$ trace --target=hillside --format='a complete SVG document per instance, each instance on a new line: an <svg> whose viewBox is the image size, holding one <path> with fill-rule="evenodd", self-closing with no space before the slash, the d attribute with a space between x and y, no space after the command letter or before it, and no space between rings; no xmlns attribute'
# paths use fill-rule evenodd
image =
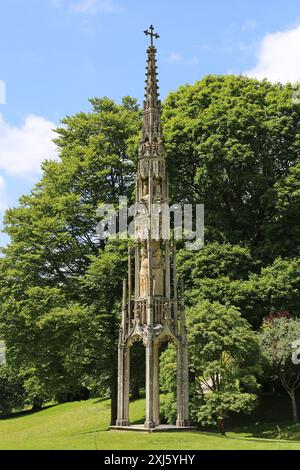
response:
<svg viewBox="0 0 300 470"><path fill-rule="evenodd" d="M213 449L240 449L277 450L300 449L300 442L271 439L257 439L252 436L258 435L258 428L254 430L249 429L239 432L230 432L227 437L222 437L216 434L199 432L185 433L160 433L154 434L107 431L109 420L110 405L108 400L93 399L85 402L78 402L49 407L37 413L31 413L15 414L12 418L0 420L0 450L7 450L17 449L22 450L56 449L71 450L111 450L160 449L164 450ZM143 416L144 400L139 400L131 403L131 416L132 422L139 422ZM294 439L300 437L300 427L293 426L284 430L281 435ZM277 426L264 426L259 435L273 436Z"/></svg>

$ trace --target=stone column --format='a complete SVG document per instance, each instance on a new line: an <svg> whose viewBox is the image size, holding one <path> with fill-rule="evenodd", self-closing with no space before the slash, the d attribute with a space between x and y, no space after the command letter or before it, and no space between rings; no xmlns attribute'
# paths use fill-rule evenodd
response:
<svg viewBox="0 0 300 470"><path fill-rule="evenodd" d="M181 284L181 310L180 314L181 328L182 354L182 383L183 405L183 426L190 426L189 419L189 378L188 355L188 350L187 335L185 314L184 291L183 281Z"/></svg>
<svg viewBox="0 0 300 470"><path fill-rule="evenodd" d="M154 357L153 342L151 337L146 346L146 404L146 419L144 424L145 428L151 428L155 427L153 412L153 373Z"/></svg>
<svg viewBox="0 0 300 470"><path fill-rule="evenodd" d="M140 295L140 246L138 241L136 241L135 248L135 300L136 302Z"/></svg>
<svg viewBox="0 0 300 470"><path fill-rule="evenodd" d="M166 298L169 299L171 298L171 283L170 264L170 252L169 241L166 241L165 244L165 267L166 265L165 274L165 290Z"/></svg>
<svg viewBox="0 0 300 470"><path fill-rule="evenodd" d="M132 324L132 306L131 302L132 288L132 260L131 256L132 252L132 248L130 247L128 247L128 300L128 327L129 331L130 331Z"/></svg>
<svg viewBox="0 0 300 470"><path fill-rule="evenodd" d="M182 357L183 359L182 350L182 346L180 343L177 347L177 415L176 426L178 427L182 427L184 418L183 417L183 366L183 362Z"/></svg>
<svg viewBox="0 0 300 470"><path fill-rule="evenodd" d="M154 421L156 427L160 424L160 411L159 413L160 405L160 397L159 376L159 345L157 342L154 346L153 359L154 363L153 364L153 405L154 415L153 417Z"/></svg>
<svg viewBox="0 0 300 470"><path fill-rule="evenodd" d="M118 413L116 425L119 426L129 426L129 390L130 368L130 352L128 347L121 344L118 349Z"/></svg>
<svg viewBox="0 0 300 470"><path fill-rule="evenodd" d="M183 295L183 285L181 291L181 297L180 320L180 344L178 348L178 382L177 382L180 395L180 402L178 405L178 413L176 426L180 427L184 427L189 426L189 382L188 359L188 350L186 329L185 320L184 302Z"/></svg>
<svg viewBox="0 0 300 470"><path fill-rule="evenodd" d="M186 342L183 346L182 356L183 368L182 380L183 404L183 424L184 426L188 426L190 425L189 418L189 379L188 358L188 347Z"/></svg>

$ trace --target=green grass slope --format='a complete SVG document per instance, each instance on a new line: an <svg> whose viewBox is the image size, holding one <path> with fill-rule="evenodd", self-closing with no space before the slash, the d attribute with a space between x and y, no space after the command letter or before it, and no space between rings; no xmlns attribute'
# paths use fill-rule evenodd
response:
<svg viewBox="0 0 300 470"><path fill-rule="evenodd" d="M114 431L108 431L110 404L108 400L100 400L95 399L84 402L70 403L47 408L37 413L16 414L9 418L0 420L0 450L49 450L133 450L137 449L150 450L198 450L237 449L277 450L300 449L300 442L267 438L277 436L275 432L276 426L269 426L261 430L251 427L234 432L230 432L227 437L222 437L217 434L197 432L181 433L137 433ZM138 400L130 404L131 418L132 422L139 422L144 413L145 400ZM300 427L290 426L281 431L284 437L290 437L294 438L300 436ZM266 438L255 438L255 435L266 436Z"/></svg>

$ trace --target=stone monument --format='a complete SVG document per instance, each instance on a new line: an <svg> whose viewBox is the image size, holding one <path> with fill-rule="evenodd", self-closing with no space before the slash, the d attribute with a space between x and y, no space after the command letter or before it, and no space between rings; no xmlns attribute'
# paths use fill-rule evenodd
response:
<svg viewBox="0 0 300 470"><path fill-rule="evenodd" d="M137 207L135 217L135 245L129 249L128 260L128 279L123 285L122 319L120 327L118 351L118 415L115 429L133 430L139 426L130 426L129 415L130 353L131 346L137 341L142 341L145 347L145 374L146 418L143 430L162 430L159 413L159 353L162 342L171 341L177 348L177 420L172 429L182 430L189 427L189 401L188 356L184 310L183 302L179 301L176 268L176 244L167 237L163 237L162 216L159 220L155 240L152 235L153 221L152 205L163 206L169 203L168 184L161 119L161 103L159 99L157 73L155 39L159 38L151 25L145 33L151 40L147 53L146 91L143 110L143 122L136 179L136 197Z"/></svg>

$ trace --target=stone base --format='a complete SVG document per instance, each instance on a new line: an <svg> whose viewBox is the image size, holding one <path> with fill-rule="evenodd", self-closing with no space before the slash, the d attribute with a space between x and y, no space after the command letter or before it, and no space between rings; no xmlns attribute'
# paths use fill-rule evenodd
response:
<svg viewBox="0 0 300 470"><path fill-rule="evenodd" d="M129 421L127 420L123 420L125 421L117 421L116 424L117 427L126 427L130 425Z"/></svg>
<svg viewBox="0 0 300 470"><path fill-rule="evenodd" d="M154 427L145 427L145 425L141 424L141 425L119 426L110 426L109 430L120 431L124 431L145 432L151 433L154 432L189 432L194 431L198 428L191 426L185 426L187 427L180 426L180 427L173 425L161 425Z"/></svg>
<svg viewBox="0 0 300 470"><path fill-rule="evenodd" d="M190 423L189 421L181 420L177 420L176 423L176 427L180 428L181 427L186 428L190 427Z"/></svg>

